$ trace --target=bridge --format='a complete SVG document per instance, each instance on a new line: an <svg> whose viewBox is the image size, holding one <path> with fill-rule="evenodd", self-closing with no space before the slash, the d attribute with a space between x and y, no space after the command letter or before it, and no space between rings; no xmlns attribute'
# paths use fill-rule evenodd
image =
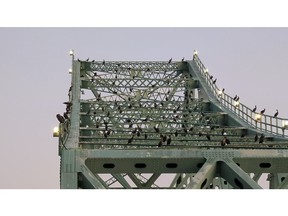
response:
<svg viewBox="0 0 288 216"><path fill-rule="evenodd" d="M173 61L172 59L165 61L108 61L82 60L76 59L71 50L72 63L71 76L72 74L71 86L68 92L69 97L65 104L67 109L63 115L57 114L59 122L59 129L54 131L54 136L59 137L60 175L60 187L78 189L92 188L105 189L151 189L210 189L221 188L258 189L262 188L258 181L263 175L267 175L270 189L288 188L288 119L267 115L262 111L248 107L241 103L238 96L232 97L225 93L225 89L217 88L217 80L211 76L199 57L197 51L194 51L192 60Z"/></svg>

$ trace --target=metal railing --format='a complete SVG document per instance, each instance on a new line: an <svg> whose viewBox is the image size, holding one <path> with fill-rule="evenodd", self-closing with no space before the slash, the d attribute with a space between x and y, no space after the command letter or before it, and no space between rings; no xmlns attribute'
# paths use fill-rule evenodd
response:
<svg viewBox="0 0 288 216"><path fill-rule="evenodd" d="M219 101L222 106L229 110L243 121L254 128L258 130L278 136L282 136L283 137L288 138L288 119L280 118L279 117L273 118L273 116L261 114L258 112L254 112L248 107L236 100L227 94L223 92L217 86L210 77L210 75L204 65L201 61L197 54L193 54L193 61L197 67L203 79L206 83L210 91L217 101Z"/></svg>

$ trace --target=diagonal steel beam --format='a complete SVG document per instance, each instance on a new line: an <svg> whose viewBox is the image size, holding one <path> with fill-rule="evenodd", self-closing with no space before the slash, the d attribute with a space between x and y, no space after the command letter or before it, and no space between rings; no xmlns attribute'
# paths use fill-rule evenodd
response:
<svg viewBox="0 0 288 216"><path fill-rule="evenodd" d="M230 159L227 158L222 161L218 161L219 171L220 176L228 181L234 188L245 189L261 189L261 185L260 187L253 179L251 179L249 175L244 171L231 159Z"/></svg>
<svg viewBox="0 0 288 216"><path fill-rule="evenodd" d="M128 175L130 178L139 189L143 189L144 187L140 181L135 175L136 174L131 173L128 173Z"/></svg>
<svg viewBox="0 0 288 216"><path fill-rule="evenodd" d="M162 173L154 173L144 185L145 185L145 188L151 188L151 187L161 174Z"/></svg>
<svg viewBox="0 0 288 216"><path fill-rule="evenodd" d="M83 159L78 158L78 162L79 162L80 169L85 177L95 189L107 189L108 187L105 183L97 174L93 174L90 170L85 164Z"/></svg>
<svg viewBox="0 0 288 216"><path fill-rule="evenodd" d="M255 173L253 177L253 179L255 182L259 182L258 181L262 175L262 173Z"/></svg>
<svg viewBox="0 0 288 216"><path fill-rule="evenodd" d="M131 189L131 186L130 185L122 175L120 174L113 173L112 176L116 179L117 179L118 182L126 189Z"/></svg>
<svg viewBox="0 0 288 216"><path fill-rule="evenodd" d="M216 174L217 170L217 163L215 159L208 159L200 169L194 176L191 180L191 181L186 187L186 189L203 189L207 188L214 178Z"/></svg>
<svg viewBox="0 0 288 216"><path fill-rule="evenodd" d="M176 185L176 183L178 179L181 175L181 173L177 173L179 174L176 174L171 183L169 187L170 188L174 188Z"/></svg>

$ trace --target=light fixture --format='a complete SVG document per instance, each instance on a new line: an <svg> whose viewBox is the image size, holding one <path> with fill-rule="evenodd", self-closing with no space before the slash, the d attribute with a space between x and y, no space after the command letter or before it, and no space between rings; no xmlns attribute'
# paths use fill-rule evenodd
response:
<svg viewBox="0 0 288 216"><path fill-rule="evenodd" d="M223 91L222 90L218 90L218 95L221 96L223 95Z"/></svg>
<svg viewBox="0 0 288 216"><path fill-rule="evenodd" d="M239 106L240 102L238 101L234 101L234 106L237 107Z"/></svg>
<svg viewBox="0 0 288 216"><path fill-rule="evenodd" d="M53 137L59 137L59 127L54 127L53 132Z"/></svg>
<svg viewBox="0 0 288 216"><path fill-rule="evenodd" d="M260 122L262 117L262 115L260 114L255 114L255 121L256 121Z"/></svg>
<svg viewBox="0 0 288 216"><path fill-rule="evenodd" d="M74 50L70 50L69 55L72 56L74 55Z"/></svg>
<svg viewBox="0 0 288 216"><path fill-rule="evenodd" d="M284 129L288 129L288 121L287 120L283 120L282 123L283 130Z"/></svg>

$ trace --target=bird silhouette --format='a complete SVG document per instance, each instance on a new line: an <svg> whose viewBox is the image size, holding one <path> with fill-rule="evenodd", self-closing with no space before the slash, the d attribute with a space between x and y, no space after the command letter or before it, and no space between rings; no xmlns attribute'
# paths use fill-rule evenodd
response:
<svg viewBox="0 0 288 216"><path fill-rule="evenodd" d="M215 84L217 80L217 77L213 82L213 84Z"/></svg>
<svg viewBox="0 0 288 216"><path fill-rule="evenodd" d="M59 114L56 115L56 116L58 120L60 123L64 123L65 122L65 118Z"/></svg>
<svg viewBox="0 0 288 216"><path fill-rule="evenodd" d="M171 143L171 136L170 134L167 140L167 145L170 145Z"/></svg>
<svg viewBox="0 0 288 216"><path fill-rule="evenodd" d="M184 60L184 56L181 61L183 62Z"/></svg>
<svg viewBox="0 0 288 216"><path fill-rule="evenodd" d="M105 65L105 60L103 60L102 65Z"/></svg>
<svg viewBox="0 0 288 216"><path fill-rule="evenodd" d="M252 111L254 114L257 108L256 104Z"/></svg>
<svg viewBox="0 0 288 216"><path fill-rule="evenodd" d="M85 60L88 62L89 61L89 57Z"/></svg>
<svg viewBox="0 0 288 216"><path fill-rule="evenodd" d="M264 142L264 138L265 138L264 134L261 134L260 138L259 139L259 144L263 143Z"/></svg>
<svg viewBox="0 0 288 216"><path fill-rule="evenodd" d="M234 96L233 100L236 100L238 96L236 94L235 97Z"/></svg>
<svg viewBox="0 0 288 216"><path fill-rule="evenodd" d="M276 109L276 113L274 114L273 118L276 118L277 117L279 112L278 113L278 109Z"/></svg>
<svg viewBox="0 0 288 216"><path fill-rule="evenodd" d="M264 114L265 110L265 107L263 110L262 109L260 113L263 114Z"/></svg>
<svg viewBox="0 0 288 216"><path fill-rule="evenodd" d="M159 131L159 127L158 129L155 125L154 128L154 129L156 133L159 133L160 129Z"/></svg>
<svg viewBox="0 0 288 216"><path fill-rule="evenodd" d="M170 58L168 62L169 65L172 61L172 58Z"/></svg>
<svg viewBox="0 0 288 216"><path fill-rule="evenodd" d="M131 144L134 138L134 135L132 135L132 137L128 139L128 140L127 144Z"/></svg>
<svg viewBox="0 0 288 216"><path fill-rule="evenodd" d="M254 141L257 142L258 140L258 134L256 134L254 138Z"/></svg>

